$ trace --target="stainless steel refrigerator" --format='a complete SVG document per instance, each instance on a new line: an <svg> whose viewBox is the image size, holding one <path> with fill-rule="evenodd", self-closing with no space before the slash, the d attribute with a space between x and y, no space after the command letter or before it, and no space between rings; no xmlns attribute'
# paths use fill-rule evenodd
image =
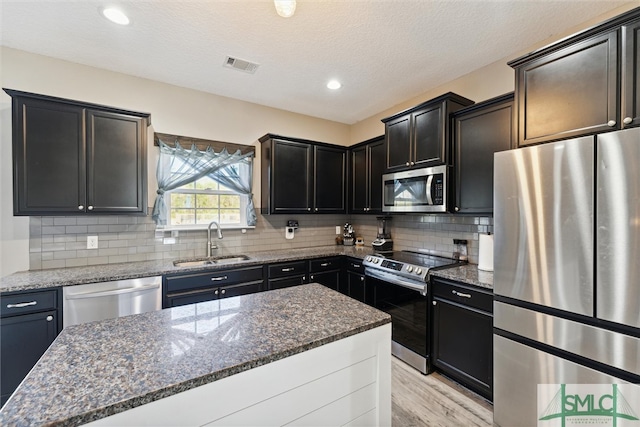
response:
<svg viewBox="0 0 640 427"><path fill-rule="evenodd" d="M606 410L611 409L611 420L640 426L640 400L638 392L640 380L640 128L619 131L503 152L495 154L494 174L494 424L501 426L545 426L548 421L563 422L580 412L585 418L590 412L586 392L570 406L561 384L620 384L628 390L616 400L602 398L600 404ZM557 385L560 394L544 403L538 384Z"/></svg>

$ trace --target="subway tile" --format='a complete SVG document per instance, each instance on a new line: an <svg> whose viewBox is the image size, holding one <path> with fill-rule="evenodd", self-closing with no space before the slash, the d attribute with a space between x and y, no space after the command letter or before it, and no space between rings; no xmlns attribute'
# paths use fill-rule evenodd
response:
<svg viewBox="0 0 640 427"><path fill-rule="evenodd" d="M89 228L85 225L80 226L74 225L76 226L66 226L65 233L70 234L86 234L87 232L87 228Z"/></svg>
<svg viewBox="0 0 640 427"><path fill-rule="evenodd" d="M58 217L54 218L54 225L57 226L73 226L77 224L77 219L74 217Z"/></svg>
<svg viewBox="0 0 640 427"><path fill-rule="evenodd" d="M145 261L146 259L146 254L131 254L127 256L129 262L134 262Z"/></svg>
<svg viewBox="0 0 640 427"><path fill-rule="evenodd" d="M87 265L95 265L108 264L109 260L109 258L105 256L101 257L91 257L87 258Z"/></svg>
<svg viewBox="0 0 640 427"><path fill-rule="evenodd" d="M99 222L99 218L94 216L89 216L85 217L78 217L76 221L76 225L97 225Z"/></svg>
<svg viewBox="0 0 640 427"><path fill-rule="evenodd" d="M97 257L99 249L82 249L76 251L77 253L77 257L80 258L84 258Z"/></svg>
<svg viewBox="0 0 640 427"><path fill-rule="evenodd" d="M138 222L137 221L136 217L128 216L120 216L119 215L117 224L135 224Z"/></svg>
<svg viewBox="0 0 640 427"><path fill-rule="evenodd" d="M44 226L43 224L42 230L42 234L45 235L60 235L65 234L66 230L66 226Z"/></svg>
<svg viewBox="0 0 640 427"><path fill-rule="evenodd" d="M137 248L135 247L120 247L122 248L118 248L118 255L127 255L136 254L137 252Z"/></svg>
<svg viewBox="0 0 640 427"><path fill-rule="evenodd" d="M73 267L84 266L88 265L88 260L85 258L75 258L73 259L67 259L65 262L65 267Z"/></svg>
<svg viewBox="0 0 640 427"><path fill-rule="evenodd" d="M42 251L45 252L61 251L65 250L65 244L63 243L53 243L51 244L43 244L42 247Z"/></svg>
<svg viewBox="0 0 640 427"><path fill-rule="evenodd" d="M45 261L49 261L54 259L54 257L53 252L44 252L44 250L41 254L42 256L42 260Z"/></svg>
<svg viewBox="0 0 640 427"><path fill-rule="evenodd" d="M98 250L98 256L103 257L107 256L111 256L118 255L118 249L116 248L101 248L99 249Z"/></svg>
<svg viewBox="0 0 640 427"><path fill-rule="evenodd" d="M65 243L65 250L76 250L74 251L86 249L86 242L72 242L68 243Z"/></svg>
<svg viewBox="0 0 640 427"><path fill-rule="evenodd" d="M114 233L123 232L127 230L127 226L125 225L109 225L109 231L110 233Z"/></svg>
<svg viewBox="0 0 640 427"><path fill-rule="evenodd" d="M65 267L65 260L58 259L58 260L45 261L43 260L42 264L42 268L44 269L57 268L61 268Z"/></svg>
<svg viewBox="0 0 640 427"><path fill-rule="evenodd" d="M105 224L107 225L118 224L118 220L116 216L106 216L104 217L99 217L98 224L104 225Z"/></svg>
<svg viewBox="0 0 640 427"><path fill-rule="evenodd" d="M61 243L76 242L77 240L77 236L75 235L55 235L54 238L54 243ZM86 241L86 237L84 237L85 242Z"/></svg>
<svg viewBox="0 0 640 427"><path fill-rule="evenodd" d="M109 264L127 262L127 256L125 255L116 255L112 256L109 256Z"/></svg>
<svg viewBox="0 0 640 427"><path fill-rule="evenodd" d="M29 269L32 270L38 270L42 268L42 258L41 253L31 253L29 256Z"/></svg>
<svg viewBox="0 0 640 427"><path fill-rule="evenodd" d="M42 236L42 244L49 243L53 243L54 241L54 236L52 235L48 235L46 236Z"/></svg>
<svg viewBox="0 0 640 427"><path fill-rule="evenodd" d="M62 251L58 251L54 252L54 259L67 259L76 258L77 254L75 250L71 250L69 251L66 250Z"/></svg>
<svg viewBox="0 0 640 427"><path fill-rule="evenodd" d="M109 231L109 226L107 225L88 225L87 228L87 232L90 233L105 233Z"/></svg>
<svg viewBox="0 0 640 427"><path fill-rule="evenodd" d="M41 220L42 226L53 226L54 224L54 218L52 217L41 217Z"/></svg>
<svg viewBox="0 0 640 427"><path fill-rule="evenodd" d="M40 253L42 250L42 240L39 238L30 238L29 241L29 252L32 253Z"/></svg>

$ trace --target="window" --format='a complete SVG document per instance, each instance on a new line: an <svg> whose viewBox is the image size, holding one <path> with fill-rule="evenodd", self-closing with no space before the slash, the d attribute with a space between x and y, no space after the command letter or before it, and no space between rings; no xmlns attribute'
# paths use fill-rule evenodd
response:
<svg viewBox="0 0 640 427"><path fill-rule="evenodd" d="M188 228L201 225L207 225L212 221L216 221L223 227L247 227L246 217L248 198L247 194L241 194L219 183L220 179L215 180L210 176L204 176L194 181L170 191L167 203L167 227L183 227ZM238 174L242 173L249 174L251 170L240 163L226 167L225 169L234 168L233 173ZM214 172L214 176L224 175L227 171ZM183 165L176 165L176 173ZM245 180L250 180L251 176L245 176Z"/></svg>

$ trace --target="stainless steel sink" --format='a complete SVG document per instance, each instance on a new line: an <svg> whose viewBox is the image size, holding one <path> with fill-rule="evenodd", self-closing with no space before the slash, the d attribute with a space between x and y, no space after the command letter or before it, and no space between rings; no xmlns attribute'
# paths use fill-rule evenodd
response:
<svg viewBox="0 0 640 427"><path fill-rule="evenodd" d="M233 263L248 260L251 258L246 255L242 254L240 255L229 255L216 257L212 257L204 259L178 261L174 261L174 266L181 267L191 267L204 266L218 264L222 264Z"/></svg>

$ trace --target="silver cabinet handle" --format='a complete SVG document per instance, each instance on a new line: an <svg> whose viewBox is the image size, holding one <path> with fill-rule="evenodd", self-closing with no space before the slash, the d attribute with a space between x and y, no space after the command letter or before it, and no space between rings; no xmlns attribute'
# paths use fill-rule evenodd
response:
<svg viewBox="0 0 640 427"><path fill-rule="evenodd" d="M282 268L281 271L283 272L287 272L294 271L294 268Z"/></svg>
<svg viewBox="0 0 640 427"><path fill-rule="evenodd" d="M406 162L406 166L410 166L410 162Z"/></svg>
<svg viewBox="0 0 640 427"><path fill-rule="evenodd" d="M37 301L30 301L32 302L27 302L12 304L7 304L7 308L21 308L29 306L33 306L37 305Z"/></svg>
<svg viewBox="0 0 640 427"><path fill-rule="evenodd" d="M306 276L302 276L302 281L304 282L306 280Z"/></svg>
<svg viewBox="0 0 640 427"><path fill-rule="evenodd" d="M415 162L411 161L413 162L410 162L411 166L415 165Z"/></svg>
<svg viewBox="0 0 640 427"><path fill-rule="evenodd" d="M633 119L630 117L626 117L623 119L623 123L626 124L628 124L632 123Z"/></svg>
<svg viewBox="0 0 640 427"><path fill-rule="evenodd" d="M79 205L78 208L78 210L84 210L84 206L83 205Z"/></svg>
<svg viewBox="0 0 640 427"><path fill-rule="evenodd" d="M317 208L315 208L316 213L319 209Z"/></svg>
<svg viewBox="0 0 640 427"><path fill-rule="evenodd" d="M226 292L225 288L224 290L223 288L221 291L221 295L222 293L224 295Z"/></svg>
<svg viewBox="0 0 640 427"><path fill-rule="evenodd" d="M86 208L91 211L92 210L95 208L91 205L90 205Z"/></svg>
<svg viewBox="0 0 640 427"><path fill-rule="evenodd" d="M355 268L359 268L362 266L358 264L352 264L352 267Z"/></svg>
<svg viewBox="0 0 640 427"><path fill-rule="evenodd" d="M218 295L219 294L219 290L217 288L214 292L214 295Z"/></svg>
<svg viewBox="0 0 640 427"><path fill-rule="evenodd" d="M435 306L437 305L437 301L432 301L432 305Z"/></svg>
<svg viewBox="0 0 640 427"><path fill-rule="evenodd" d="M307 211L311 211L311 208L307 208Z"/></svg>
<svg viewBox="0 0 640 427"><path fill-rule="evenodd" d="M614 127L616 126L616 122L615 120L611 120L607 122L607 125L610 127Z"/></svg>
<svg viewBox="0 0 640 427"><path fill-rule="evenodd" d="M460 209L457 205L454 209L456 212L460 210Z"/></svg>
<svg viewBox="0 0 640 427"><path fill-rule="evenodd" d="M322 267L326 267L332 264L329 262L326 263L321 263L320 266Z"/></svg>
<svg viewBox="0 0 640 427"><path fill-rule="evenodd" d="M212 276L211 281L217 281L226 280L228 278L225 274L225 276L215 277L213 277Z"/></svg>
<svg viewBox="0 0 640 427"><path fill-rule="evenodd" d="M365 281L365 277L363 276L361 276L360 279L361 282Z"/></svg>
<svg viewBox="0 0 640 427"><path fill-rule="evenodd" d="M452 293L457 296L459 297L470 298L472 297L471 294L463 293L459 292L455 290L453 290Z"/></svg>
<svg viewBox="0 0 640 427"><path fill-rule="evenodd" d="M53 316L50 315L46 317L46 321L49 322L51 322L53 320Z"/></svg>

